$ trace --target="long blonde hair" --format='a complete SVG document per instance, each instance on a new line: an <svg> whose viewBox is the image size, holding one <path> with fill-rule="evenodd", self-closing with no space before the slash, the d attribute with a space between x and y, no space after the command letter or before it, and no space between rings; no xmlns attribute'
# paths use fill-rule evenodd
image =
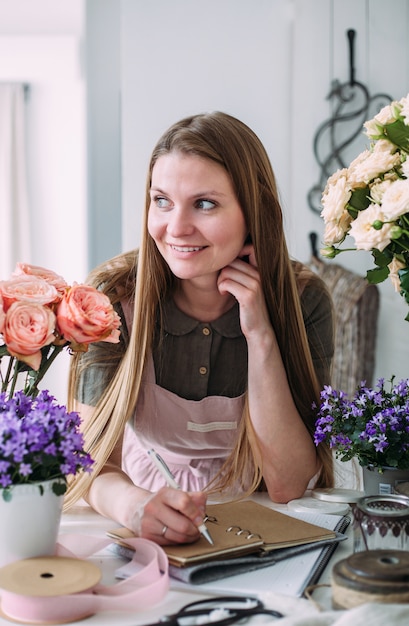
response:
<svg viewBox="0 0 409 626"><path fill-rule="evenodd" d="M87 448L96 462L92 476L78 476L70 486L66 499L66 507L82 496L106 462L135 408L145 364L152 347L155 317L166 297L174 291L176 280L157 249L147 229L152 169L160 156L176 151L195 155L212 160L221 165L230 177L239 203L243 211L254 249L270 320L275 332L296 406L310 433L314 430L315 417L312 405L319 402L320 388L313 365L301 309L299 291L301 282L306 280L304 270L290 259L285 239L282 215L275 179L268 156L261 142L251 129L235 118L225 113L215 112L189 117L175 124L161 137L152 154L148 173L142 238L139 252L120 255L92 273L89 278L93 284L104 289L114 301L126 297L134 300L133 321L128 347L112 381L98 402L91 420L85 424L84 432ZM262 485L262 468L246 402L239 435L231 453L212 485L213 489L224 490L250 478L250 492ZM330 486L333 480L332 457L328 448L320 444L318 452L322 468L318 482L319 486ZM80 364L75 356L71 367L69 392L71 405L74 409L75 390ZM312 275L307 280L319 280Z"/></svg>

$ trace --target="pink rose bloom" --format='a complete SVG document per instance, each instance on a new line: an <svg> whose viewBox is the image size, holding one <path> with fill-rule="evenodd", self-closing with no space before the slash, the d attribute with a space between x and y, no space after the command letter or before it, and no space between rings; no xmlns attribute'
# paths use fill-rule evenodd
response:
<svg viewBox="0 0 409 626"><path fill-rule="evenodd" d="M6 316L3 331L3 337L9 353L13 356L29 365L34 370L38 370L41 363L41 348L53 342L55 337L54 332L56 319L52 310L43 304L18 301L12 304L8 310Z"/></svg>
<svg viewBox="0 0 409 626"><path fill-rule="evenodd" d="M108 297L91 286L74 284L66 293L57 310L57 324L59 331L67 341L74 342L78 344L87 344L98 341L105 341L113 343L119 343L119 335L120 317L115 311Z"/></svg>
<svg viewBox="0 0 409 626"><path fill-rule="evenodd" d="M33 303L44 305L58 301L59 297L58 293L55 287L44 280L34 276L23 275L17 276L7 281L0 281L0 292L3 298L3 305L6 312L13 303L19 301L24 301L28 303Z"/></svg>
<svg viewBox="0 0 409 626"><path fill-rule="evenodd" d="M24 275L37 277L42 279L51 285L55 287L61 298L63 297L66 291L69 286L63 277L62 277L51 270L38 266L22 263L17 263L16 267L12 275L12 277Z"/></svg>

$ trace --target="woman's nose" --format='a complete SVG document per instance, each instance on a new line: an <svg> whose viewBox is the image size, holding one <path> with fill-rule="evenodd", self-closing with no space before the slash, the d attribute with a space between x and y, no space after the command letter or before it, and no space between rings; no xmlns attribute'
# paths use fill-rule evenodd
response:
<svg viewBox="0 0 409 626"><path fill-rule="evenodd" d="M172 211L169 212L169 220L167 230L169 234L175 237L179 237L193 232L194 228L192 217L190 212L182 207L174 207Z"/></svg>

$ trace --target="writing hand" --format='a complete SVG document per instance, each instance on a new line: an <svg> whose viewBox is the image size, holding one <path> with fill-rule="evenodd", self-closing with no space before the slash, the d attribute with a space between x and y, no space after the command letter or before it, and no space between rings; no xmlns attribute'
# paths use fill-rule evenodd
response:
<svg viewBox="0 0 409 626"><path fill-rule="evenodd" d="M206 495L201 492L185 492L179 489L164 487L148 498L143 507L143 511L140 512L139 529L139 535L144 538L152 540L161 545L184 543L191 543L199 539L200 535L198 527L203 521L205 513Z"/></svg>

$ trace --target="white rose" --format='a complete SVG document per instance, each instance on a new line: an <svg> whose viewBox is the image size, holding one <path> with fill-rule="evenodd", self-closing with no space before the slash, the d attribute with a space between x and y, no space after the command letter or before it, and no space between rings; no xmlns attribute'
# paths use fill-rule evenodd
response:
<svg viewBox="0 0 409 626"><path fill-rule="evenodd" d="M391 105L390 104L385 106L384 106L374 118L378 123L384 126L385 125L393 122L395 119Z"/></svg>
<svg viewBox="0 0 409 626"><path fill-rule="evenodd" d="M346 209L340 219L335 220L331 220L326 223L324 231L324 241L326 245L332 245L340 242L343 240L349 229L352 219L348 212Z"/></svg>
<svg viewBox="0 0 409 626"><path fill-rule="evenodd" d="M393 180L387 179L382 181L381 179L377 179L374 183L370 185L370 196L373 202L377 204L381 204L383 196L386 190L391 184Z"/></svg>
<svg viewBox="0 0 409 626"><path fill-rule="evenodd" d="M325 194L328 192L329 188L336 184L337 182L340 178L346 178L347 174L347 168L343 168L336 171L329 177L327 181L326 186L323 193Z"/></svg>
<svg viewBox="0 0 409 626"><path fill-rule="evenodd" d="M366 209L359 212L357 218L352 222L349 234L355 241L357 250L368 250L377 249L381 251L390 243L391 239L390 234L392 225L388 223L382 225L379 230L373 227L374 222L378 221L382 222L387 221L380 207L375 204L371 204Z"/></svg>
<svg viewBox="0 0 409 626"><path fill-rule="evenodd" d="M369 138L374 140L379 138L383 136L383 126L382 126L376 122L375 118L364 123L365 133Z"/></svg>
<svg viewBox="0 0 409 626"><path fill-rule="evenodd" d="M402 107L401 110L401 115L404 119L405 124L409 126L409 93L408 96L400 100L400 103Z"/></svg>
<svg viewBox="0 0 409 626"><path fill-rule="evenodd" d="M372 139L376 139L380 137L384 134L384 126L395 121L391 105L387 105L381 109L381 110L374 118L364 123L364 127L366 130L366 135Z"/></svg>
<svg viewBox="0 0 409 626"><path fill-rule="evenodd" d="M340 219L351 196L351 191L349 185L347 184L346 169L337 172L329 178L327 185L322 197L322 204L323 208L321 215L325 222Z"/></svg>
<svg viewBox="0 0 409 626"><path fill-rule="evenodd" d="M402 163L401 167L401 171L404 176L408 179L409 179L409 159L407 159Z"/></svg>
<svg viewBox="0 0 409 626"><path fill-rule="evenodd" d="M380 140L374 145L373 150L362 153L353 161L348 169L348 180L352 186L363 182L367 184L372 180L396 166L400 163L400 157L398 152L393 154L392 152L395 148L394 144L386 140Z"/></svg>
<svg viewBox="0 0 409 626"><path fill-rule="evenodd" d="M409 212L409 179L400 179L391 183L384 193L382 201L382 210L387 219L391 220L395 220L400 216L408 212Z"/></svg>
<svg viewBox="0 0 409 626"><path fill-rule="evenodd" d="M370 156L371 152L371 151L367 149L362 152L352 161L347 169L347 175L350 180L351 174L351 172L358 168L361 164L361 163L366 161L366 159Z"/></svg>
<svg viewBox="0 0 409 626"><path fill-rule="evenodd" d="M403 263L394 257L392 261L388 266L390 271L389 276L393 285L394 289L399 293L401 289L400 284L400 279L398 273L399 270L404 268L407 266Z"/></svg>

